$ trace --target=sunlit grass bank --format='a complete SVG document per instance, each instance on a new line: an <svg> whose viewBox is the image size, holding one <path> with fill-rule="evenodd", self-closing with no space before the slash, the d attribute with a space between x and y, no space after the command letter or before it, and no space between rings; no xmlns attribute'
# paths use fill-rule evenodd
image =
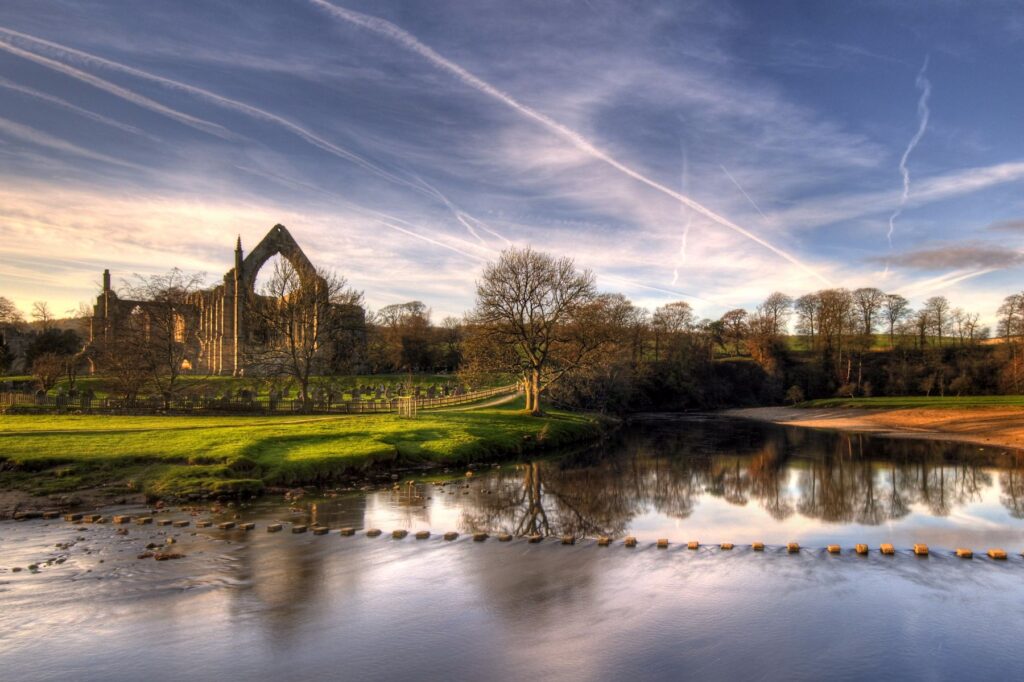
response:
<svg viewBox="0 0 1024 682"><path fill-rule="evenodd" d="M421 412L416 419L402 419L395 415L294 417L206 417L0 416L0 488L18 488L36 494L50 494L100 486L144 493L159 497L213 494L258 494L265 486L327 483L379 469L434 464L443 466L508 458L532 450L553 448L597 438L605 427L599 418L555 410L540 419L523 413L521 403L466 411Z"/></svg>
<svg viewBox="0 0 1024 682"><path fill-rule="evenodd" d="M960 409L990 407L1024 407L1024 395L995 395L993 396L932 396L880 397L858 398L830 398L805 401L797 406L804 408L834 408L838 407L861 408L896 409L926 408L931 409Z"/></svg>

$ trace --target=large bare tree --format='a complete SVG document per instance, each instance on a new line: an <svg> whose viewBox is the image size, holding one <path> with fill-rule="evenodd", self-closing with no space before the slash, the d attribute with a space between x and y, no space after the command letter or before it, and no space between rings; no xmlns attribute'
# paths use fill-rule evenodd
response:
<svg viewBox="0 0 1024 682"><path fill-rule="evenodd" d="M511 248L501 253L497 262L487 264L476 287L477 299L475 308L469 317L468 333L479 337L466 346L478 362L489 362L504 371L521 375L525 387L526 409L533 414L541 414L541 395L567 372L582 366L605 342L601 334L591 333L607 307L600 304L591 271L578 271L572 259L555 257L529 248Z"/></svg>
<svg viewBox="0 0 1024 682"><path fill-rule="evenodd" d="M203 287L204 279L201 274L189 274L175 268L166 273L147 276L136 275L134 280L124 285L125 298L142 302L139 307L130 314L121 327L112 333L114 352L131 356L131 360L118 363L117 373L124 371L125 386L129 394L140 370L145 374L147 383L154 392L160 395L166 409L181 388L180 377L187 367L186 360L194 355L198 346L196 312L191 297Z"/></svg>
<svg viewBox="0 0 1024 682"><path fill-rule="evenodd" d="M331 359L335 343L358 331L362 324L362 312L356 313L356 307L362 305L362 293L350 288L345 278L329 271L316 269L299 270L285 259L275 262L273 275L260 291L249 296L246 305L254 324L248 331L260 339L246 350L249 363L265 374L292 376L298 383L302 402L308 401L311 377L327 367Z"/></svg>

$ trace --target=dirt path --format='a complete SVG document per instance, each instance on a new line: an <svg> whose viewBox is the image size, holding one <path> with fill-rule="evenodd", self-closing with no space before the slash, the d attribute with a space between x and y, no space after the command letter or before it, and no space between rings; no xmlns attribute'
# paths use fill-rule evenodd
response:
<svg viewBox="0 0 1024 682"><path fill-rule="evenodd" d="M871 409L837 408L808 409L780 407L765 407L727 410L720 413L729 416L795 426L872 433L892 437L957 441L1024 449L1024 408L929 409L925 408L903 409Z"/></svg>
<svg viewBox="0 0 1024 682"><path fill-rule="evenodd" d="M466 411L484 408L488 408L503 405L513 401L522 395L520 391L511 394L498 397L482 403L473 403L461 406L449 408L442 408L434 411L446 412L459 411Z"/></svg>

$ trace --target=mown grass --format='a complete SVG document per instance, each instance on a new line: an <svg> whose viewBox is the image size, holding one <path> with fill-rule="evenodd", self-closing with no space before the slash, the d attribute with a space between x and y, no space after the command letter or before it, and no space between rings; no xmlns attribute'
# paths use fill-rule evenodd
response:
<svg viewBox="0 0 1024 682"><path fill-rule="evenodd" d="M1024 395L996 395L994 396L915 396L893 397L843 398L829 398L812 400L799 403L796 407L805 408L862 408L895 409L927 408L932 409L961 409L991 407L1024 407Z"/></svg>
<svg viewBox="0 0 1024 682"><path fill-rule="evenodd" d="M474 410L422 412L416 419L402 419L394 415L350 416L218 417L0 416L0 488L18 488L37 494L50 494L103 485L163 498L194 495L257 494L267 485L321 484L383 468L429 464L450 465L512 457L531 450L561 446L598 437L604 425L595 417L554 410L539 419L522 412L522 402Z"/></svg>

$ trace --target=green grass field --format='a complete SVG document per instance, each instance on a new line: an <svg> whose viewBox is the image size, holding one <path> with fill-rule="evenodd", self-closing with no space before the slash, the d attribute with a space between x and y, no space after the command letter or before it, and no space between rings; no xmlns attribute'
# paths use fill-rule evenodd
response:
<svg viewBox="0 0 1024 682"><path fill-rule="evenodd" d="M417 419L401 419L395 415L291 417L202 417L0 416L0 488L19 488L35 494L51 494L104 485L163 498L192 494L256 494L267 485L323 484L376 468L430 464L453 465L511 457L538 448L556 447L599 437L603 426L596 417L557 411L538 419L522 413L522 401L497 407L421 413Z"/></svg>
<svg viewBox="0 0 1024 682"><path fill-rule="evenodd" d="M842 407L846 408L903 409L917 408L954 409L996 407L1024 407L1024 395L995 395L993 396L946 396L942 397L936 396L927 397L923 396L855 398L829 398L806 401L797 406L803 408L829 408Z"/></svg>

